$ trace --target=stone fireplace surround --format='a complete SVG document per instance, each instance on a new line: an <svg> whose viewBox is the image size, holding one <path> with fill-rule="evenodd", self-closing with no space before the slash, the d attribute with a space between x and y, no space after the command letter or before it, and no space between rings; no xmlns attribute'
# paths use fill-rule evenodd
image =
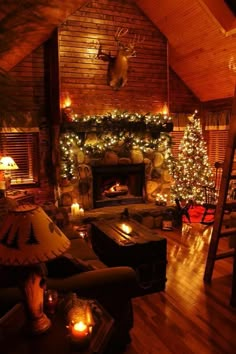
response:
<svg viewBox="0 0 236 354"><path fill-rule="evenodd" d="M130 151L130 156L124 157L120 157L116 151L109 151L105 152L104 157L99 159L91 157L89 159L83 152L78 151L76 155L78 163L78 175L70 181L66 179L62 181L60 193L60 206L70 206L75 200L86 210L90 210L95 208L93 194L95 181L93 178L93 166L107 167L108 166L122 168L126 165L144 165L144 192L138 203L155 203L157 193L167 195L167 203L169 194L171 181L171 176L169 175L168 168L165 162L164 153L159 151L158 146L155 151L144 153L138 149L134 149ZM114 201L111 200L111 206Z"/></svg>
<svg viewBox="0 0 236 354"><path fill-rule="evenodd" d="M66 123L64 128L61 133L61 145L68 145L67 138L69 141L71 135L78 136L76 142L80 140L80 145L73 142L70 147L70 154L69 158L73 161L73 175L71 179L66 176L62 176L59 188L59 206L68 207L74 202L78 202L85 211L93 210L99 207L114 205L114 199L108 200L105 204L96 202L95 194L98 181L94 179L94 171L97 168L106 171L110 166L110 170L114 170L114 176L118 175L120 170L129 167L132 172L132 166L143 166L142 191L135 202L131 197L130 204L155 204L157 194L165 195L168 203L171 180L168 167L168 159L171 155L170 148L170 138L169 133L173 128L173 124L161 117L162 121L155 125L153 129L147 128L144 122L129 122L125 129L131 129L125 135L136 134L141 137L143 143L153 141L158 142L152 147L147 147L133 144L124 140L124 137L111 146L109 146L100 154L86 150L83 146L98 146L102 144L105 146L105 135L110 134L110 136L117 134L117 128L112 121L108 121L110 130L102 136L101 129L90 127L90 129L83 129L83 120L82 124L78 122ZM132 129L137 127L132 123L139 124L139 132ZM116 205L122 205L127 203L123 199L120 203L117 201ZM63 162L65 165L65 155ZM121 124L118 128L121 129Z"/></svg>

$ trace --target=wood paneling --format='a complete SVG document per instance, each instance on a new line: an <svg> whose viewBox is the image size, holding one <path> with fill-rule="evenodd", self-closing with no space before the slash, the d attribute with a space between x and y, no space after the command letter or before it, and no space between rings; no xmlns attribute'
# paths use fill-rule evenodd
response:
<svg viewBox="0 0 236 354"><path fill-rule="evenodd" d="M166 39L162 34L131 1L105 0L100 0L96 2L89 2L66 20L60 27L60 42L59 40L61 83L61 90L62 98L69 94L75 112L79 114L102 114L117 109L122 111L145 112L158 112L162 107L164 102L168 102L169 86L167 52L167 44ZM124 41L131 41L135 35L145 38L143 43L137 45L137 56L129 59L128 83L119 91L114 91L107 83L107 63L96 58L99 40L102 45L103 51L116 55L117 47L114 37L116 30L120 27L128 28L129 31ZM171 111L189 108L191 103L197 101L184 85L178 85L178 97L172 93ZM176 102L176 98L180 99L181 103Z"/></svg>
<svg viewBox="0 0 236 354"><path fill-rule="evenodd" d="M41 112L45 102L44 87L44 49L42 45L39 48L35 50L29 55L23 61L18 64L10 71L10 75L16 80L18 88L19 88L17 92L18 98L22 103L25 112L30 112L30 114L38 114L40 110ZM17 112L13 113L17 115Z"/></svg>
<svg viewBox="0 0 236 354"><path fill-rule="evenodd" d="M181 79L174 71L170 69L169 76L169 91L170 111L173 113L183 113L183 112L192 114L195 110L199 110L200 108L200 102L187 86L184 83Z"/></svg>
<svg viewBox="0 0 236 354"><path fill-rule="evenodd" d="M90 2L68 19L60 28L60 48L61 82L62 95L68 92L76 111L85 114L105 113L115 109L145 112L158 110L167 99L166 62L166 39L140 11L137 7L128 1L106 0L100 0L96 2ZM129 33L121 40L126 42L131 41L135 35L145 36L144 42L137 46L137 56L129 59L128 83L119 91L114 91L107 83L107 73L108 63L95 58L99 47L98 39L102 45L103 51L116 55L117 47L114 36L118 27L129 28Z"/></svg>
<svg viewBox="0 0 236 354"><path fill-rule="evenodd" d="M223 28L221 19L227 16L228 12L223 1L211 1L211 6L217 7L217 11L213 13L203 0L196 1L188 0L174 0L170 1L162 0L137 0L136 2L145 13L162 32L168 39L170 46L170 63L171 67L201 101L205 101L231 97L233 97L236 77L236 48L235 31L227 32L227 28ZM215 17L218 13L222 15L220 19Z"/></svg>
<svg viewBox="0 0 236 354"><path fill-rule="evenodd" d="M210 101L204 102L203 106L202 104L203 109L208 111L217 112L218 110L218 112L226 110L231 111L232 108L233 98L229 98L227 99L223 99Z"/></svg>

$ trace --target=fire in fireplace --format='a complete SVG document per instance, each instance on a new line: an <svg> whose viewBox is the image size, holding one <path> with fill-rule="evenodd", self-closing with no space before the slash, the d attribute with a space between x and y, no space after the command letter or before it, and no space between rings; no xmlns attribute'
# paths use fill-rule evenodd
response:
<svg viewBox="0 0 236 354"><path fill-rule="evenodd" d="M145 203L145 164L140 164L112 165L92 166L93 182L93 202L94 208L108 206L141 203Z"/></svg>

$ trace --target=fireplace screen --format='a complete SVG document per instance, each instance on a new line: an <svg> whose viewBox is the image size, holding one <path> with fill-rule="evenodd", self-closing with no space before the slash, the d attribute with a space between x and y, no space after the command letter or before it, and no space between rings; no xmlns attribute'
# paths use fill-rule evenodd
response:
<svg viewBox="0 0 236 354"><path fill-rule="evenodd" d="M127 204L144 203L145 199L145 164L129 164L125 165L92 166L93 180L93 202L95 208L112 205L120 205Z"/></svg>

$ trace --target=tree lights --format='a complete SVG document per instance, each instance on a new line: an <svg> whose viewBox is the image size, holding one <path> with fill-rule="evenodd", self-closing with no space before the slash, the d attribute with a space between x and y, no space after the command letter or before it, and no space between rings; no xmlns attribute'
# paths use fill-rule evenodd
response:
<svg viewBox="0 0 236 354"><path fill-rule="evenodd" d="M206 144L203 137L200 120L195 114L189 118L190 123L186 126L183 137L180 143L178 157L172 166L173 167L172 174L174 181L171 190L173 200L177 199L187 201L191 200L197 204L201 204L205 201L204 186L212 187L214 183L213 178L214 178L212 169L208 160Z"/></svg>

